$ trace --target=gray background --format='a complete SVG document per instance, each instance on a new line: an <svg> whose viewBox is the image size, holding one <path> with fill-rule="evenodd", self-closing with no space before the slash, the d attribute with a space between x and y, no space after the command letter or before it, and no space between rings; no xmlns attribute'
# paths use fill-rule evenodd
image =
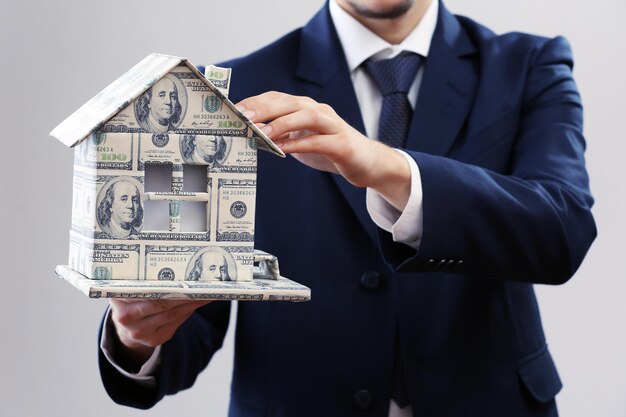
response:
<svg viewBox="0 0 626 417"><path fill-rule="evenodd" d="M143 413L113 404L101 387L96 360L96 330L107 301L89 300L65 283L53 277L52 269L67 258L71 198L72 152L46 134L84 102L152 51L188 57L192 63L205 64L248 53L306 22L323 0L227 1L192 0L74 1L2 1L0 31L2 88L0 108L2 154L1 259L3 282L0 310L0 416L133 416ZM565 34L573 45L576 61L575 73L586 108L587 159L597 203L594 209L600 235L575 278L562 287L537 287L547 336L565 385L557 400L563 417L626 416L626 339L623 321L625 314L624 246L626 203L626 178L623 167L626 86L624 82L626 3L622 0L522 0L447 0L447 7L457 13L468 15L499 32L524 31L550 36ZM182 411L188 416L225 416L227 408L233 350L231 331L226 343L192 389L165 400L144 415L169 416Z"/></svg>

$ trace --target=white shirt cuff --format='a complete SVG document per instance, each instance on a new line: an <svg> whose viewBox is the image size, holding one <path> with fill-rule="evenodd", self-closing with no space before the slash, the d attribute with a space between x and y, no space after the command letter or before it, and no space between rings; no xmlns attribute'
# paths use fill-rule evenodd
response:
<svg viewBox="0 0 626 417"><path fill-rule="evenodd" d="M368 212L376 225L382 229L391 233L394 242L403 243L415 249L420 245L423 228L423 197L420 172L416 162L406 152L396 149L399 152L406 158L409 164L411 172L411 189L409 199L402 213L394 207L383 197L374 190L367 188L366 195L366 203Z"/></svg>
<svg viewBox="0 0 626 417"><path fill-rule="evenodd" d="M112 332L114 332L114 326L110 317L110 309L106 314L104 326L100 343L100 347L105 357L115 369L123 375L133 380L143 386L150 388L155 386L156 382L154 375L159 367L161 358L160 357L161 345L157 346L151 356L143 365L137 373L132 373L125 370L113 360L114 342L114 337Z"/></svg>

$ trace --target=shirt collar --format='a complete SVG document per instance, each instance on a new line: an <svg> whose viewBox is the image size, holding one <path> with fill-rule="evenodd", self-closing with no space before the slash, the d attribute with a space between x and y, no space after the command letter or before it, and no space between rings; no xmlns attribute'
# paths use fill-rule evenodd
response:
<svg viewBox="0 0 626 417"><path fill-rule="evenodd" d="M419 23L399 45L392 45L372 32L351 16L337 4L335 0L329 0L329 7L330 13L345 54L350 71L356 70L363 62L371 57L378 59L391 58L404 51L411 52L427 57L437 21L439 3L438 0L433 0Z"/></svg>

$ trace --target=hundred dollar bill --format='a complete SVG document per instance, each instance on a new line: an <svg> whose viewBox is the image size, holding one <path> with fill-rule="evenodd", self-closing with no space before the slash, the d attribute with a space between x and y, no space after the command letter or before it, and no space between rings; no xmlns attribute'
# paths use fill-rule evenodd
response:
<svg viewBox="0 0 626 417"><path fill-rule="evenodd" d="M294 301L298 302L311 300L311 292L309 288L283 277L273 280L259 279L255 278L250 282L204 281L159 281L151 280L141 281L119 280L92 280L64 265L59 265L55 270L56 274L69 282L75 287L92 298L136 298L159 299L179 299L184 300L195 299L218 300L249 300Z"/></svg>
<svg viewBox="0 0 626 417"><path fill-rule="evenodd" d="M249 132L248 127L241 117L232 110L195 74L186 65L181 64L160 79L126 107L100 127L99 132L109 133L144 132L155 134L170 133L213 135L247 137Z"/></svg>
<svg viewBox="0 0 626 417"><path fill-rule="evenodd" d="M96 239L129 240L148 240L209 241L209 231L193 232L179 232L180 218L180 206L174 194L157 192L149 193L144 192L144 177L140 175L93 175L85 172L83 187L95 188L96 201L88 203L88 212L95 214L95 219L86 221L82 231L85 236L92 236ZM169 217L169 227L163 230L146 230L144 223L145 204L151 199L172 201L169 205L169 212L163 213ZM179 192L182 197L193 198L197 194L192 192Z"/></svg>
<svg viewBox="0 0 626 417"><path fill-rule="evenodd" d="M90 194L96 196L95 202L90 202L88 211L94 215L95 221L86 221L93 229L93 236L97 239L120 239L129 240L138 239L143 228L144 216L144 204L142 200L142 195L144 190L143 181L143 176L135 175L95 175L85 172L84 177L84 186L96 191Z"/></svg>
<svg viewBox="0 0 626 417"><path fill-rule="evenodd" d="M181 155L184 163L189 164L206 165L211 172L226 173L256 173L257 163L256 143L253 139L235 138L224 136L188 135L181 135L179 143Z"/></svg>
<svg viewBox="0 0 626 417"><path fill-rule="evenodd" d="M237 173L251 173L256 172L257 165L256 140L245 138L236 138L218 135L172 134L165 133L157 134L139 133L139 169L144 169L145 163L164 163L198 165L202 165L212 172Z"/></svg>
<svg viewBox="0 0 626 417"><path fill-rule="evenodd" d="M144 170L146 163L169 163L175 165L182 165L184 161L181 154L179 142L182 136L172 133L155 134L145 133L136 134L139 139L138 143L139 149L139 169Z"/></svg>
<svg viewBox="0 0 626 417"><path fill-rule="evenodd" d="M145 249L145 258L144 279L149 280L172 281L185 280L185 270L188 263L195 252L203 248L196 246L157 246L147 245Z"/></svg>
<svg viewBox="0 0 626 417"><path fill-rule="evenodd" d="M85 275L89 276L88 271L86 271L85 266L84 259L81 255L82 237L74 232L70 231L70 237L69 252L68 263L71 268Z"/></svg>
<svg viewBox="0 0 626 417"><path fill-rule="evenodd" d="M92 261L93 279L139 279L138 261L140 254L140 245L136 244L122 244L116 243L114 244L94 244L92 255L91 257Z"/></svg>
<svg viewBox="0 0 626 417"><path fill-rule="evenodd" d="M230 179L218 178L217 221L217 230L216 241L254 242L254 222L256 187L256 180L252 179Z"/></svg>
<svg viewBox="0 0 626 417"><path fill-rule="evenodd" d="M157 245L147 245L145 249L145 270L144 277L148 280L154 280L171 281L175 280L192 281L235 281L252 279L253 247L244 247L193 246Z"/></svg>
<svg viewBox="0 0 626 417"><path fill-rule="evenodd" d="M136 135L131 134L99 133L95 133L91 135L76 148L75 153L75 164L85 167L101 169L110 169L131 170L133 167L133 150L136 145L137 140Z"/></svg>
<svg viewBox="0 0 626 417"><path fill-rule="evenodd" d="M79 272L94 279L104 280L125 279L140 279L139 273L140 245L136 244L114 243L92 243L78 235L71 232L70 241L70 263L77 267Z"/></svg>
<svg viewBox="0 0 626 417"><path fill-rule="evenodd" d="M83 169L75 165L74 169L73 184L73 208L71 222L71 230L88 237L93 237L95 231L94 227L95 219L96 202L94 197L97 189L97 176L93 175L94 171L90 169Z"/></svg>
<svg viewBox="0 0 626 417"><path fill-rule="evenodd" d="M181 62L181 58L160 54L151 54L144 59L101 91L54 129L50 134L72 148L88 135L94 132L95 128L107 120L121 109L127 106L129 102L120 102L120 92L129 93L133 97L145 88L145 86L150 85L170 68L175 66Z"/></svg>
<svg viewBox="0 0 626 417"><path fill-rule="evenodd" d="M284 158L284 153L256 126L244 115L225 96L230 83L230 70L208 66L207 74L211 82L204 76L198 73L196 68L184 59L160 54L151 54L104 89L71 115L50 133L69 147L77 145L94 132L113 133L134 133L139 131L157 134L174 131L181 133L247 137L252 136L252 132L262 140L260 146Z"/></svg>
<svg viewBox="0 0 626 417"><path fill-rule="evenodd" d="M86 194L83 190L83 186L84 180L82 171L78 170L75 170L73 178L72 212L71 219L71 229L82 233L84 215L83 208L83 198Z"/></svg>
<svg viewBox="0 0 626 417"><path fill-rule="evenodd" d="M221 93L226 97L228 97L231 75L231 68L225 68L219 67L212 65L210 65L205 67L204 75L214 86L218 88Z"/></svg>

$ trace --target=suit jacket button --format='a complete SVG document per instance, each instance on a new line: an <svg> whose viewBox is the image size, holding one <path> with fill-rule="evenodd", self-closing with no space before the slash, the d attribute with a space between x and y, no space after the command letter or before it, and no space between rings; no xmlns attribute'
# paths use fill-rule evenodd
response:
<svg viewBox="0 0 626 417"><path fill-rule="evenodd" d="M365 389L362 389L355 392L353 397L354 403L357 408L361 410L365 410L369 409L372 403L372 399L371 395L369 391Z"/></svg>
<svg viewBox="0 0 626 417"><path fill-rule="evenodd" d="M428 259L422 263L422 266L429 267L433 267L435 265L437 261L434 259Z"/></svg>
<svg viewBox="0 0 626 417"><path fill-rule="evenodd" d="M361 277L361 285L365 288L369 290L377 290L380 286L381 282L381 278L380 274L376 271L368 271L363 273Z"/></svg>

